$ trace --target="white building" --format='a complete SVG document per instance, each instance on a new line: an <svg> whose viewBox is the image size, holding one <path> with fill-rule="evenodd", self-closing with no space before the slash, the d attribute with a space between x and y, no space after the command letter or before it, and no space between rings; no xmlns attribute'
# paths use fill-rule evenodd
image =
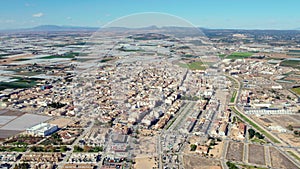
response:
<svg viewBox="0 0 300 169"><path fill-rule="evenodd" d="M58 130L58 126L56 125L45 123L41 123L39 124L34 126L30 128L26 129L26 131L28 134L40 136L47 136L53 133Z"/></svg>

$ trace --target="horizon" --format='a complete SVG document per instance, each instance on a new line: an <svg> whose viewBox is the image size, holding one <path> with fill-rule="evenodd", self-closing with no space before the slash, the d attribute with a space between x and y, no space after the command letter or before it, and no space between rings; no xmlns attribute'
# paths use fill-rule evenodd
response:
<svg viewBox="0 0 300 169"><path fill-rule="evenodd" d="M116 28L135 29L140 29L152 27L156 27L160 29L163 28L173 27L184 28L191 28L193 27L175 26L172 25L168 26L158 26L154 25L141 27L132 27L120 26L102 27L88 26L70 25L58 25L50 24L46 24L44 25L38 25L30 27L13 28L7 29L0 29L0 31L17 31L30 30L39 28L44 27L58 27L64 29L69 29L67 28L74 29L79 29L77 30L84 29L97 29L112 28ZM196 27L194 28L213 30L242 30L265 31L300 31L300 28L291 29L287 29L265 28L267 29L263 28L219 28L201 27Z"/></svg>
<svg viewBox="0 0 300 169"><path fill-rule="evenodd" d="M141 2L136 0L118 1L98 1L92 0L87 2L83 1L59 1L57 0L49 1L19 0L21 1L6 1L1 3L0 12L0 30L18 29L25 28L30 28L42 25L66 25L82 27L96 27L100 28L111 22L131 15L147 13L158 13L167 14L178 17L189 22L197 27L212 29L240 29L279 30L296 30L300 28L299 22L300 14L297 10L300 2L289 3L267 0L262 2L257 0L249 2L244 2L236 0L228 1L214 0L207 2L192 1L186 2L168 0L163 2L157 0L149 2Z"/></svg>

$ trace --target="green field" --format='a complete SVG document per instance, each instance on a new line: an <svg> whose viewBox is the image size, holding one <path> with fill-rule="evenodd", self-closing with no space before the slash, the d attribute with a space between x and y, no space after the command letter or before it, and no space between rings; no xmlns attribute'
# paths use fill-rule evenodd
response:
<svg viewBox="0 0 300 169"><path fill-rule="evenodd" d="M247 58L253 55L253 53L249 52L233 52L233 53L227 56L226 58L229 59L240 59Z"/></svg>
<svg viewBox="0 0 300 169"><path fill-rule="evenodd" d="M230 109L236 113L238 115L245 121L248 123L257 130L272 141L272 142L277 143L281 143L278 140L268 133L263 129L261 128L257 125L251 120L242 114L232 106L230 106Z"/></svg>
<svg viewBox="0 0 300 169"><path fill-rule="evenodd" d="M40 59L49 59L64 58L68 58L72 59L76 57L74 56L79 56L79 53L71 52L73 53L68 53L61 55L52 55L39 58Z"/></svg>
<svg viewBox="0 0 300 169"><path fill-rule="evenodd" d="M292 88L291 90L297 94L298 95L300 95L300 87L296 88Z"/></svg>
<svg viewBox="0 0 300 169"><path fill-rule="evenodd" d="M202 63L204 62L198 61L189 63L182 64L184 63L182 63L178 65L184 68L187 68L193 70L205 70L206 68L206 66Z"/></svg>
<svg viewBox="0 0 300 169"><path fill-rule="evenodd" d="M300 69L300 60L285 60L281 62L280 65L280 66L291 67L295 68Z"/></svg>
<svg viewBox="0 0 300 169"><path fill-rule="evenodd" d="M230 101L232 104L235 100L237 93L236 89L233 93L232 97L231 97Z"/></svg>
<svg viewBox="0 0 300 169"><path fill-rule="evenodd" d="M13 147L7 146L9 147L3 146L0 147L0 152L25 152L27 149L27 147Z"/></svg>
<svg viewBox="0 0 300 169"><path fill-rule="evenodd" d="M11 82L0 82L0 90L9 89L25 88L29 88L35 86L37 84L35 80L37 79L28 79L18 78L18 80Z"/></svg>
<svg viewBox="0 0 300 169"><path fill-rule="evenodd" d="M218 55L220 59L221 57L222 59L226 57L226 54L220 54Z"/></svg>

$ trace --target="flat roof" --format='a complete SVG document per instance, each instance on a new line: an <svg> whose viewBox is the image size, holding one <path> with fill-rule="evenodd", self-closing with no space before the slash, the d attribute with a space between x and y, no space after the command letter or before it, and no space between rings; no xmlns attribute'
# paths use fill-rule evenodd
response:
<svg viewBox="0 0 300 169"><path fill-rule="evenodd" d="M53 117L39 115L33 114L25 114L13 120L4 126L0 128L0 129L5 130L16 130L21 131L26 130L26 129L38 124L46 121L52 118Z"/></svg>

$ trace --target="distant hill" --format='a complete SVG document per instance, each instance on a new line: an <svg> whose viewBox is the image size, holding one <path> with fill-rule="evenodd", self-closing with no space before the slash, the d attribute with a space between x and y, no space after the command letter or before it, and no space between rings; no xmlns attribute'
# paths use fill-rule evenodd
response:
<svg viewBox="0 0 300 169"><path fill-rule="evenodd" d="M198 28L194 27L186 27L168 26L160 27L154 26L156 25L146 27L138 28L115 27L107 27L101 28L95 27L91 27L69 26L47 25L42 25L31 28L12 29L4 30L0 30L0 32L52 32L73 31L89 31L94 32L99 30L104 31L121 31L119 32L128 31L142 31L153 30L165 32L165 33L170 32L176 32L177 34L181 34L183 35L188 34L192 35L195 34L195 35L199 34L199 30L204 33L213 33L220 32L223 34L241 33L264 32L270 33L287 32L292 32L294 31L292 30L258 30L236 29L214 29L199 27ZM293 29L297 33L300 29L300 28Z"/></svg>
<svg viewBox="0 0 300 169"><path fill-rule="evenodd" d="M0 32L53 32L58 31L56 32L63 31L96 31L100 28L92 27L84 27L70 26L66 26L48 25L41 25L36 27L30 28L16 29L4 30L0 30Z"/></svg>

